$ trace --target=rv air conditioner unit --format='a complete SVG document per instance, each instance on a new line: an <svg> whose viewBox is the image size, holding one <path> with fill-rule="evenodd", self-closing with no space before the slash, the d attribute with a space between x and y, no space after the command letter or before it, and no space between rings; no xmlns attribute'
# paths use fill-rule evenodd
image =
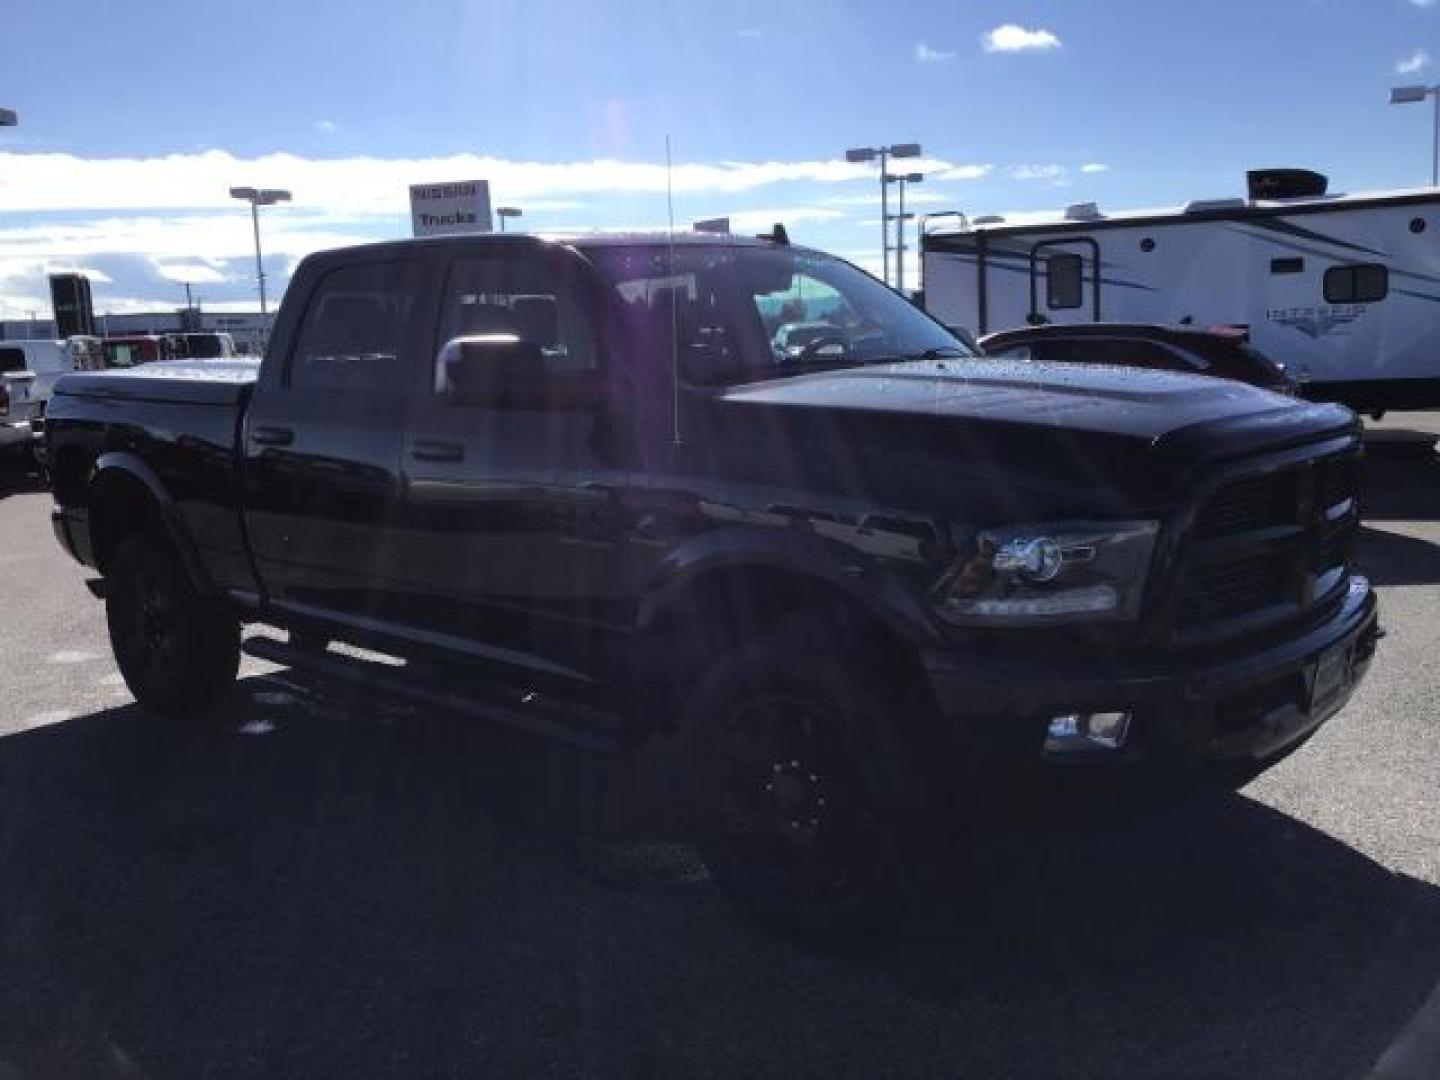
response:
<svg viewBox="0 0 1440 1080"><path fill-rule="evenodd" d="M1100 220L1103 216L1095 202L1086 202L1069 205L1064 212L1064 218L1068 221L1089 221Z"/></svg>
<svg viewBox="0 0 1440 1080"><path fill-rule="evenodd" d="M1307 198L1317 198L1326 195L1328 187L1328 177L1310 170L1291 168L1254 170L1247 172L1247 186L1249 198L1253 201Z"/></svg>

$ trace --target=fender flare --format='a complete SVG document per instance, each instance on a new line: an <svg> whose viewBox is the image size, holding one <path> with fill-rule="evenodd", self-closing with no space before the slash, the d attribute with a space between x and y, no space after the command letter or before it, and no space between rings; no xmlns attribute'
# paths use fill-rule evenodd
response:
<svg viewBox="0 0 1440 1080"><path fill-rule="evenodd" d="M180 558L181 565L192 585L203 594L212 594L215 589L173 496L151 466L133 451L108 451L97 457L87 484L91 509L92 550L95 550L93 512L95 503L94 496L102 484L112 482L118 476L143 487L151 499L158 520L167 538L173 545Z"/></svg>
<svg viewBox="0 0 1440 1080"><path fill-rule="evenodd" d="M921 643L937 642L940 636L932 614L917 593L872 558L838 541L805 532L753 526L719 530L699 536L675 549L663 560L661 577L645 592L638 611L637 628L642 633L656 626L699 579L716 572L758 570L782 572L833 591L880 621L901 639Z"/></svg>

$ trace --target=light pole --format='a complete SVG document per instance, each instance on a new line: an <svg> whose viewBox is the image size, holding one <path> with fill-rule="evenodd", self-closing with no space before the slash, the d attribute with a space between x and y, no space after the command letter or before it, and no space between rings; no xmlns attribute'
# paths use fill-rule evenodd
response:
<svg viewBox="0 0 1440 1080"><path fill-rule="evenodd" d="M254 234L257 276L260 300L262 334L268 338L268 316L266 298L265 277L263 266L258 216L259 206L291 201L292 196L290 191L281 189L258 189L251 187L234 187L229 190L230 197L249 202L252 213L252 225Z"/></svg>
<svg viewBox="0 0 1440 1080"><path fill-rule="evenodd" d="M497 207L495 212L500 222L500 232L504 233L506 230L506 220L520 217L524 214L520 208L512 207Z"/></svg>
<svg viewBox="0 0 1440 1080"><path fill-rule="evenodd" d="M887 146L868 148L854 148L846 151L845 158L847 162L856 163L878 160L880 164L882 247L882 278L889 284L889 239L888 228L889 220L888 207L887 166L890 158L907 158L921 156L921 146L917 143L898 143Z"/></svg>
<svg viewBox="0 0 1440 1080"><path fill-rule="evenodd" d="M905 246L904 237L905 221L913 219L914 214L905 212L905 189L907 184L921 183L925 177L922 173L914 172L905 174L885 175L885 184L894 183L898 184L898 213L889 216L896 222L896 238L895 242L896 260L896 289L903 292L904 288L904 256Z"/></svg>
<svg viewBox="0 0 1440 1080"><path fill-rule="evenodd" d="M1428 98L1433 98L1435 103L1432 148L1432 186L1440 186L1440 86L1418 85L1392 88L1390 96L1390 104L1396 105L1422 102Z"/></svg>

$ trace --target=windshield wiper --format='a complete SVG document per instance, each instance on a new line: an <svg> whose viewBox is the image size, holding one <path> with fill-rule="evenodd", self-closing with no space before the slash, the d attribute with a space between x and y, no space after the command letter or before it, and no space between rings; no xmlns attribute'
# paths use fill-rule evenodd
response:
<svg viewBox="0 0 1440 1080"><path fill-rule="evenodd" d="M956 346L934 347L913 353L901 354L896 359L902 362L925 362L943 359L967 359L974 358L972 354Z"/></svg>

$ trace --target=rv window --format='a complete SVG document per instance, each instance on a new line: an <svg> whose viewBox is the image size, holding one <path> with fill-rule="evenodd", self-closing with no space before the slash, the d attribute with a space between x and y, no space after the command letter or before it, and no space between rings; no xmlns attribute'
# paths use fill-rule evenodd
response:
<svg viewBox="0 0 1440 1080"><path fill-rule="evenodd" d="M1304 259L1298 257L1272 258L1270 268L1272 274L1298 274L1304 272Z"/></svg>
<svg viewBox="0 0 1440 1080"><path fill-rule="evenodd" d="M1326 271L1323 288L1324 299L1329 303L1371 303L1383 300L1388 293L1388 268L1382 264L1357 264L1346 266L1335 266Z"/></svg>
<svg viewBox="0 0 1440 1080"><path fill-rule="evenodd" d="M26 358L24 349L13 348L0 348L0 373L12 373L26 370Z"/></svg>
<svg viewBox="0 0 1440 1080"><path fill-rule="evenodd" d="M1050 309L1079 308L1083 301L1083 257L1075 254L1051 255L1047 260L1047 304Z"/></svg>

